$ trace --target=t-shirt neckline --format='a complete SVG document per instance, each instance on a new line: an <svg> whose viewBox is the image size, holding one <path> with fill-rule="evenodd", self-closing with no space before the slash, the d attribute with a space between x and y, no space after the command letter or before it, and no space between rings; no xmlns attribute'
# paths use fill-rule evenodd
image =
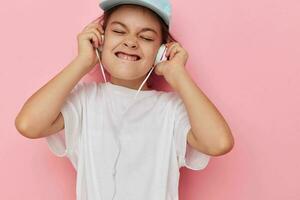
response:
<svg viewBox="0 0 300 200"><path fill-rule="evenodd" d="M135 89L134 89L119 85L114 84L108 81L105 84L108 89L112 91L120 93L126 95L130 96L134 95L139 91ZM140 90L138 94L138 96L144 96L153 94L157 91L152 89L153 90Z"/></svg>

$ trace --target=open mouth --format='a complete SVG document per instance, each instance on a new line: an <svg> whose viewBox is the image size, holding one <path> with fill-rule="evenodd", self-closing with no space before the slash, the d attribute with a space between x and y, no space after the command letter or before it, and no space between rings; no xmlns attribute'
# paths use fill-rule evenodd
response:
<svg viewBox="0 0 300 200"><path fill-rule="evenodd" d="M118 57L120 59L128 61L137 61L141 59L140 56L136 55L131 55L121 52L117 52L115 53L116 57Z"/></svg>

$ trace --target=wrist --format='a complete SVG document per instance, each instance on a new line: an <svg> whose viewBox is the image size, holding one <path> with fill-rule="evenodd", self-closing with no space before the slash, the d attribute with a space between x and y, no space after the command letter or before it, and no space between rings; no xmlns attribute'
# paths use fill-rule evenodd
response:
<svg viewBox="0 0 300 200"><path fill-rule="evenodd" d="M86 59L82 57L77 55L73 60L78 63L85 67L88 67L89 65L86 61Z"/></svg>
<svg viewBox="0 0 300 200"><path fill-rule="evenodd" d="M179 91L180 90L180 86L185 80L189 78L188 72L186 71L184 67L180 68L179 68L175 70L175 69L170 73L169 78L170 76L169 80L170 80L169 82L172 87L175 91Z"/></svg>
<svg viewBox="0 0 300 200"><path fill-rule="evenodd" d="M74 72L75 70L77 74L82 77L86 75L88 72L88 70L85 63L80 59L79 60L76 56L75 58L73 58L68 66L68 67L73 69Z"/></svg>
<svg viewBox="0 0 300 200"><path fill-rule="evenodd" d="M85 60L87 59L79 56L76 56L73 60L73 62L75 62L79 65L80 65L82 69L86 70L87 72L91 70L93 66L91 66L93 65Z"/></svg>

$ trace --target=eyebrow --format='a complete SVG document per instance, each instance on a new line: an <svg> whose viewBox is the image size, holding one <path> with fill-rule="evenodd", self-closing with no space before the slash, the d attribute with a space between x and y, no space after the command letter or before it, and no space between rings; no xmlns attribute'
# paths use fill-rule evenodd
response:
<svg viewBox="0 0 300 200"><path fill-rule="evenodd" d="M159 34L153 29L148 27L145 27L141 29L140 32L148 31L152 31L153 32L157 35ZM122 26L126 29L128 29L126 25L121 22L117 21L114 21L110 23L113 24L118 24Z"/></svg>

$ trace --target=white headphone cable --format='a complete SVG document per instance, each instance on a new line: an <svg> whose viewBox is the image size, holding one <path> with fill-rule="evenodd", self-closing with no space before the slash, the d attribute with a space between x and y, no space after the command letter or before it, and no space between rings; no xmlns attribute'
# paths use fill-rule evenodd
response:
<svg viewBox="0 0 300 200"><path fill-rule="evenodd" d="M100 57L99 49L97 47L96 50L95 49L97 57L99 61L99 63L101 67L102 76L103 76L105 82L107 82L106 77L104 71L104 69L101 62Z"/></svg>

